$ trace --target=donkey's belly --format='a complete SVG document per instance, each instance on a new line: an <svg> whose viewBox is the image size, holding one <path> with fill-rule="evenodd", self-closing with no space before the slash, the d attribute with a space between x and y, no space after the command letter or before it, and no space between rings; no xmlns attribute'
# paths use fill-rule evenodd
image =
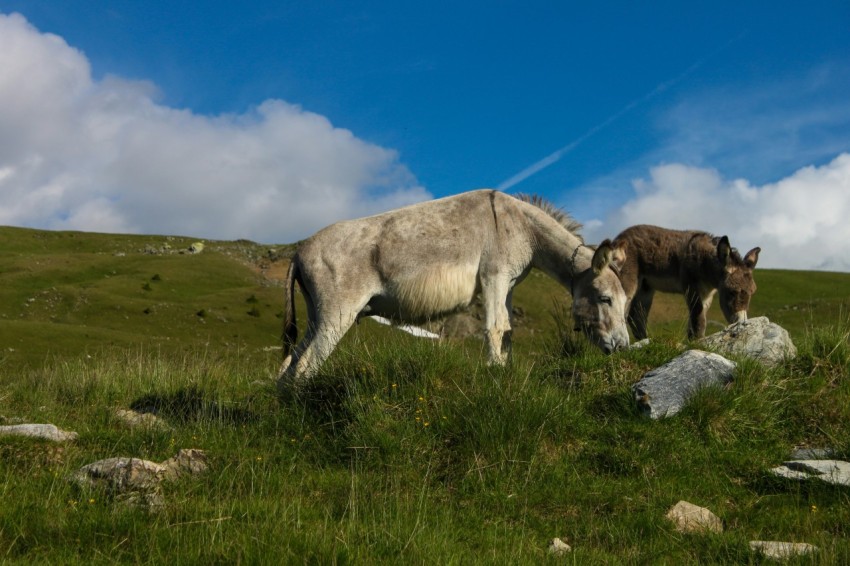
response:
<svg viewBox="0 0 850 566"><path fill-rule="evenodd" d="M420 270L406 277L397 277L386 282L384 292L372 298L368 305L369 314L377 314L395 320L407 322L419 322L440 316L466 306L471 302L477 289L477 266L467 265L442 265Z"/></svg>
<svg viewBox="0 0 850 566"><path fill-rule="evenodd" d="M667 293L676 293L680 294L684 292L681 282L678 277L670 277L646 275L643 277L651 289Z"/></svg>

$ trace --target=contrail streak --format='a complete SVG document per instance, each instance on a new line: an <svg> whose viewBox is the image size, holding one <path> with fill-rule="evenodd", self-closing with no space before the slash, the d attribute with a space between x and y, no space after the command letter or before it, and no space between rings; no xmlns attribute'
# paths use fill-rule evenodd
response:
<svg viewBox="0 0 850 566"><path fill-rule="evenodd" d="M498 190L506 190L557 162L565 155L573 150L586 140L613 123L638 106L648 101L681 82L692 74L709 60L728 48L743 37L746 31L713 51L690 66L674 78L661 83L644 95L630 102L620 110L590 129L578 138L542 159L527 167L498 185Z"/></svg>

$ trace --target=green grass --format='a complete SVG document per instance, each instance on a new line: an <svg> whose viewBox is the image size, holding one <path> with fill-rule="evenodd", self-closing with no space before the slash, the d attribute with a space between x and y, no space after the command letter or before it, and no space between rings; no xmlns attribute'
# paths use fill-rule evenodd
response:
<svg viewBox="0 0 850 566"><path fill-rule="evenodd" d="M773 370L742 359L731 389L702 391L677 417L652 422L638 415L629 388L648 370L678 355L683 334L677 296L662 304L649 332L657 338L649 347L605 357L566 330L564 292L539 275L518 288L515 302L527 312L515 338L514 362L510 368L487 368L481 341L438 343L413 338L365 320L351 331L300 400L278 400L272 379L277 361L281 291L249 265L267 249L247 243L208 243L203 254L154 256L139 252L165 238L53 233L4 229L9 242L0 257L4 289L1 309L0 416L49 423L80 433L76 442L61 445L21 439L0 438L0 562L28 564L97 563L529 564L570 562L580 564L762 564L746 545L752 539L804 541L821 547L818 555L790 563L850 564L850 488L784 481L768 474L798 444L834 447L838 457L850 457L850 319L845 308L848 275L764 271L752 309L788 326L800 356ZM208 474L165 485L166 506L158 512L126 507L102 492L79 490L66 477L84 464L112 456L133 456L161 462L181 448L202 448L211 458ZM727 529L720 535L681 535L663 517L680 498L709 508L722 518ZM126 429L110 416L114 407L156 407L173 428L159 432ZM570 543L574 552L561 560L546 556L547 541L555 536ZM175 249L193 241L174 239Z"/></svg>

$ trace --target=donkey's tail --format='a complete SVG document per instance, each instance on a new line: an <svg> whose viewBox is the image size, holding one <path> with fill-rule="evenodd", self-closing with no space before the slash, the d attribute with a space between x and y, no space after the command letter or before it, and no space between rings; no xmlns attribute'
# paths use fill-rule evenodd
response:
<svg viewBox="0 0 850 566"><path fill-rule="evenodd" d="M297 266L297 262L294 257L289 266L285 286L285 296L282 343L283 359L285 360L288 356L297 339L298 332L296 322L296 315L294 297L296 280L300 278Z"/></svg>

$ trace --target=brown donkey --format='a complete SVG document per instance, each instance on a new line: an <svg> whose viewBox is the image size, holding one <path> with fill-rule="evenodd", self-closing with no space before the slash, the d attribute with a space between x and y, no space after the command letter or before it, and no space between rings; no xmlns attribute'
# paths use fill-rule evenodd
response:
<svg viewBox="0 0 850 566"><path fill-rule="evenodd" d="M757 289L752 274L758 260L760 247L753 248L742 258L730 244L727 236L715 237L704 232L672 230L650 225L638 225L626 229L617 236L612 244L615 261L621 265L620 272L622 284L629 301L627 305L628 322L636 340L647 337L647 320L655 291L684 294L689 311L688 338L704 337L706 328L706 314L715 293L719 291L720 307L727 321L731 323L746 320L750 299Z"/></svg>

